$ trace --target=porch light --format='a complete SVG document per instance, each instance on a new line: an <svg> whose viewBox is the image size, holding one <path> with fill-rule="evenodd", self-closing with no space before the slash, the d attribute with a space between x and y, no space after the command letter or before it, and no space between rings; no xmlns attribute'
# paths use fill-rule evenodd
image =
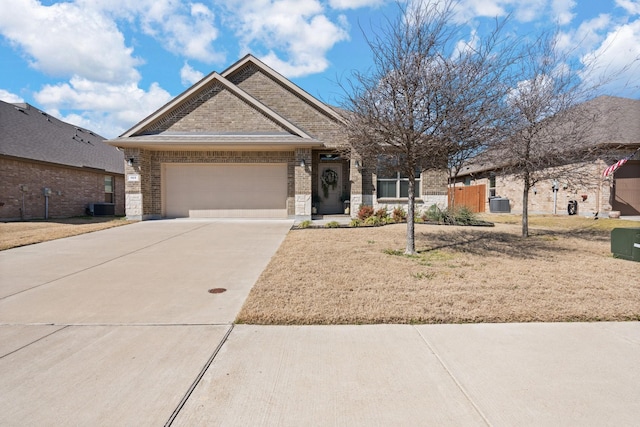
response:
<svg viewBox="0 0 640 427"><path fill-rule="evenodd" d="M358 159L357 161L356 159L355 164L356 169L360 170L361 169L361 165Z"/></svg>
<svg viewBox="0 0 640 427"><path fill-rule="evenodd" d="M305 166L306 168L306 163L304 159L301 159L300 162L300 167L304 168Z"/></svg>
<svg viewBox="0 0 640 427"><path fill-rule="evenodd" d="M128 158L127 162L128 166L133 166L135 160L132 156L131 158Z"/></svg>

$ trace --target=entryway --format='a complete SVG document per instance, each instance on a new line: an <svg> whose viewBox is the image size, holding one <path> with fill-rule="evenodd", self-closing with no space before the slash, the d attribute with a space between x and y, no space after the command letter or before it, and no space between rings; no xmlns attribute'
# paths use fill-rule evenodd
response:
<svg viewBox="0 0 640 427"><path fill-rule="evenodd" d="M315 187L313 192L314 206L318 215L333 215L345 213L345 200L349 200L349 193L350 189L348 175L348 162L338 154L322 153L318 153L316 159L317 163L316 172Z"/></svg>

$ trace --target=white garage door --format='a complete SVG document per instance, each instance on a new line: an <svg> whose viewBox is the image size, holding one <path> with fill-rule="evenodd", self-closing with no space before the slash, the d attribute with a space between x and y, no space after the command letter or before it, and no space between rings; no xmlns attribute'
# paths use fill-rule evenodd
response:
<svg viewBox="0 0 640 427"><path fill-rule="evenodd" d="M287 217L287 164L164 164L162 169L163 205L163 212L166 217L210 217L283 218Z"/></svg>

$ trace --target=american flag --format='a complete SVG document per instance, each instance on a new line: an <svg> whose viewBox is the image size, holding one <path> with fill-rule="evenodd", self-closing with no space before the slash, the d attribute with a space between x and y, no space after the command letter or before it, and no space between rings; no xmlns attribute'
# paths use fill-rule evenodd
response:
<svg viewBox="0 0 640 427"><path fill-rule="evenodd" d="M638 151L637 149L635 152L625 158L622 159L613 164L605 169L602 174L603 178L605 178L612 174L634 156Z"/></svg>

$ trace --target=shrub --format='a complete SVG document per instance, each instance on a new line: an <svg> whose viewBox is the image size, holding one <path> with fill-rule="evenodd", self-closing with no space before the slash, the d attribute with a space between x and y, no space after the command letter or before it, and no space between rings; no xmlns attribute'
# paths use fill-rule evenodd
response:
<svg viewBox="0 0 640 427"><path fill-rule="evenodd" d="M401 222L405 220L406 220L407 215L405 210L401 207L397 207L393 209L392 217L395 222Z"/></svg>
<svg viewBox="0 0 640 427"><path fill-rule="evenodd" d="M340 224L336 221L331 221L326 224L325 227L330 228L339 228L340 226Z"/></svg>
<svg viewBox="0 0 640 427"><path fill-rule="evenodd" d="M460 225L470 225L478 221L477 220L475 213L471 211L468 207L464 206L455 209L454 214L455 222Z"/></svg>
<svg viewBox="0 0 640 427"><path fill-rule="evenodd" d="M379 226L383 225L387 222L386 221L374 215L369 217L365 219L364 224L367 226Z"/></svg>
<svg viewBox="0 0 640 427"><path fill-rule="evenodd" d="M467 206L461 206L453 209L449 208L443 210L433 204L423 215L422 217L424 221L433 221L441 224L456 225L471 225L477 222L476 214L472 212Z"/></svg>
<svg viewBox="0 0 640 427"><path fill-rule="evenodd" d="M375 216L381 219L385 219L388 217L388 213L386 207L385 208L381 208L379 209L375 212Z"/></svg>
<svg viewBox="0 0 640 427"><path fill-rule="evenodd" d="M298 224L298 228L307 228L311 226L312 225L312 221L310 220L304 220Z"/></svg>
<svg viewBox="0 0 640 427"><path fill-rule="evenodd" d="M356 218L355 218L351 220L349 226L352 227L361 227L363 224L363 220Z"/></svg>
<svg viewBox="0 0 640 427"><path fill-rule="evenodd" d="M374 215L374 210L372 206L366 205L361 205L359 208L358 215L357 215L359 219L364 220Z"/></svg>

